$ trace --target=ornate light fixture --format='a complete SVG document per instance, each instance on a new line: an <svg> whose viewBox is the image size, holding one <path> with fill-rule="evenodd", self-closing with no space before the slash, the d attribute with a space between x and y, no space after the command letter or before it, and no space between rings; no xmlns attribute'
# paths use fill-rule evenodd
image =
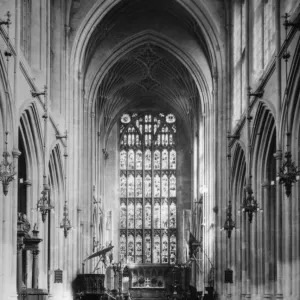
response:
<svg viewBox="0 0 300 300"><path fill-rule="evenodd" d="M41 191L42 197L38 200L37 205L37 210L41 212L43 224L45 222L48 212L49 212L54 209L54 206L53 206L49 203L48 198L49 187L45 185L42 192Z"/></svg>
<svg viewBox="0 0 300 300"><path fill-rule="evenodd" d="M243 203L242 204L242 208L241 206L242 211L248 213L248 218L250 223L252 223L253 216L256 212L260 211L260 209L257 202L253 196L253 191L251 187L251 184L250 184L245 187Z"/></svg>
<svg viewBox="0 0 300 300"><path fill-rule="evenodd" d="M54 209L54 206L51 205L49 201L48 194L50 189L47 183L46 167L47 153L47 145L48 123L48 110L47 91L47 87L45 84L44 89L44 91L42 92L31 91L32 97L38 97L42 95L44 96L44 116L43 114L44 122L44 142L43 147L44 151L43 156L44 154L43 161L43 189L41 193L42 197L38 200L37 205L37 210L41 212L42 216L42 221L45 222L47 215L50 211Z"/></svg>
<svg viewBox="0 0 300 300"><path fill-rule="evenodd" d="M279 169L278 175L277 179L280 184L284 184L286 192L288 198L291 194L292 184L299 180L300 175L300 171L291 158L292 157L291 152L286 152L285 155L285 160L284 160L282 165Z"/></svg>
<svg viewBox="0 0 300 300"><path fill-rule="evenodd" d="M286 110L287 112L286 117L287 143L285 155L284 154L285 159L282 164L277 175L277 179L279 183L284 185L287 197L291 196L292 186L297 180L299 180L300 175L300 171L292 160L292 156L290 146L290 135L291 129L288 120L288 107L289 101L288 96L288 59L290 58L290 54L287 49L287 28L290 26L299 28L299 23L288 22L289 14L284 15L285 20L283 24L285 27L285 31L286 35L285 42L286 46L285 48L285 52L282 57L285 61L286 68L286 84L285 93L287 106Z"/></svg>
<svg viewBox="0 0 300 300"><path fill-rule="evenodd" d="M15 168L13 162L9 162L8 158L9 158L10 155L8 151L7 150L7 137L8 133L6 130L5 135L5 149L3 153L3 159L0 164L0 181L2 181L3 188L3 192L5 196L8 194L8 187L10 182L14 180L16 173L14 169Z"/></svg>
<svg viewBox="0 0 300 300"><path fill-rule="evenodd" d="M228 132L227 138L228 148L228 152L227 156L228 160L227 159L228 184L228 206L226 212L226 218L223 229L227 232L227 237L230 238L231 238L231 234L233 230L235 227L235 223L232 218L232 211L231 196L232 198L231 191L231 156L230 152L229 140L230 138L239 139L240 136L238 135L230 135L230 132Z"/></svg>
<svg viewBox="0 0 300 300"><path fill-rule="evenodd" d="M64 231L64 235L66 239L67 238L69 230L72 228L71 223L69 219L68 212L68 210L66 202L65 201L64 208L63 219L61 223L60 224L60 229L61 227Z"/></svg>
<svg viewBox="0 0 300 300"><path fill-rule="evenodd" d="M230 238L231 238L231 234L233 230L235 227L235 223L232 218L232 208L231 201L229 201L229 204L227 209L226 220L224 224L224 230L228 231L227 232L227 237Z"/></svg>
<svg viewBox="0 0 300 300"><path fill-rule="evenodd" d="M69 216L67 204L67 194L68 196L67 189L67 156L68 158L67 149L67 132L66 130L65 136L55 136L59 139L64 138L66 139L65 151L64 155L65 161L65 199L64 208L63 219L60 224L60 229L61 227L64 231L64 235L66 239L67 238L69 230L72 228L71 223L69 219Z"/></svg>
<svg viewBox="0 0 300 300"><path fill-rule="evenodd" d="M15 177L16 173L14 169L15 169L13 162L10 162L9 159L10 155L7 149L8 141L8 125L7 121L8 117L8 104L9 100L8 87L8 81L5 88L6 98L4 101L4 122L5 130L4 145L3 158L0 164L0 181L2 182L3 188L3 192L5 196L8 194L8 187L11 181L13 181ZM7 40L9 40L9 25L11 24L10 19L10 12L7 12L6 17L7 15L7 21L0 21L0 25L6 25L7 27ZM12 55L9 51L5 51L4 54L6 58L7 64L7 73L9 69L9 59ZM7 76L7 81L8 79L8 74Z"/></svg>

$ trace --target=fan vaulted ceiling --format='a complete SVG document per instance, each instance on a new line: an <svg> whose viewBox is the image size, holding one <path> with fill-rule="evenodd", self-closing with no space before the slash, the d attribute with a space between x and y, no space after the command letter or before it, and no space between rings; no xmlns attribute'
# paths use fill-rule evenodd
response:
<svg viewBox="0 0 300 300"><path fill-rule="evenodd" d="M101 111L107 116L111 115L117 107L122 110L129 106L131 108L152 108L157 106L164 110L172 108L178 112L189 114L191 109L196 109L197 103L199 96L197 88L192 77L184 66L175 58L171 54L158 47L148 43L135 49L122 57L108 72L102 81L99 90L98 98Z"/></svg>
<svg viewBox="0 0 300 300"><path fill-rule="evenodd" d="M113 6L93 30L85 52L85 61L83 66L85 82L85 89L93 99L95 112L104 122L106 128L112 126L112 121L124 111L135 109L151 109L170 110L185 120L186 124L192 124L195 112L199 110L203 101L203 93L211 89L211 80L212 60L203 34L198 23L186 9L181 5L180 1L174 0L163 1L159 0L146 1L142 0L124 0ZM138 36L142 36L149 32L158 38L159 42L145 39L127 48L127 43L132 41ZM198 67L200 76L191 73L191 69L187 68L191 61ZM171 45L175 51L171 52L167 45ZM199 76L197 84L195 80L195 76ZM185 53L179 56L177 53Z"/></svg>

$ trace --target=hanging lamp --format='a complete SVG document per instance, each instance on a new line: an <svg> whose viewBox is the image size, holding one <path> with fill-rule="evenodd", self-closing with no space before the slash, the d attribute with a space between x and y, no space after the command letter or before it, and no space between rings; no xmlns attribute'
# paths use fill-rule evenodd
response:
<svg viewBox="0 0 300 300"><path fill-rule="evenodd" d="M64 207L63 218L60 224L60 228L63 229L65 238L67 238L69 232L72 227L69 218L68 205L67 201L68 197L67 186L67 168L68 170L67 161L68 154L67 151L67 131L65 135L66 136L57 136L57 138L65 138L66 140L65 151L64 155L65 161L65 196Z"/></svg>
<svg viewBox="0 0 300 300"><path fill-rule="evenodd" d="M229 139L234 137L235 138L239 138L239 137L228 134L227 137L227 141L228 145L227 149L228 149L227 158L227 162L228 182L228 206L226 210L226 218L223 229L227 232L227 237L230 238L231 238L231 234L235 227L235 223L232 218L232 211L231 196L232 198L231 191L231 157L229 143Z"/></svg>

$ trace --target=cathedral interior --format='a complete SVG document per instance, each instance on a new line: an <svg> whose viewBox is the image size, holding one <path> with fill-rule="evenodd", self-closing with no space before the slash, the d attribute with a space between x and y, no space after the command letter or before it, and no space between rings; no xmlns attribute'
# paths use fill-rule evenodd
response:
<svg viewBox="0 0 300 300"><path fill-rule="evenodd" d="M238 299L300 300L300 85L300 0L147 0L0 0L0 177L0 298L4 300L80 300Z"/></svg>

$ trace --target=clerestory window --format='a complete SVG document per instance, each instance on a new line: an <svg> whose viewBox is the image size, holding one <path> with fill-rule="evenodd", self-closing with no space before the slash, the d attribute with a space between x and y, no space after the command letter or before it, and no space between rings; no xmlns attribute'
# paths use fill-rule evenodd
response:
<svg viewBox="0 0 300 300"><path fill-rule="evenodd" d="M31 0L21 0L20 3L20 18L21 16L20 23L20 27L21 31L20 38L20 46L23 52L25 58L29 61L30 57L30 53L31 33L31 11L32 5Z"/></svg>
<svg viewBox="0 0 300 300"><path fill-rule="evenodd" d="M164 113L150 114L129 113L121 115L120 124L120 260L124 263L144 263L167 264L176 262L177 244L177 225L176 210L177 206L176 195L176 119L174 115Z"/></svg>

